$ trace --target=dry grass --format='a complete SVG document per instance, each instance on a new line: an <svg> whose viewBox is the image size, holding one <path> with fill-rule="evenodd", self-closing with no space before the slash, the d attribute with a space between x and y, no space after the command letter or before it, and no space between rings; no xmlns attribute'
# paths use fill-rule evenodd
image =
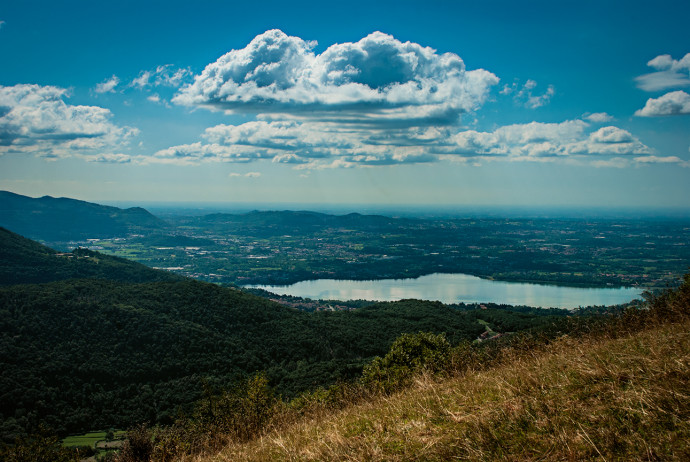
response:
<svg viewBox="0 0 690 462"><path fill-rule="evenodd" d="M250 442L231 444L215 455L187 459L197 461L397 461L420 460L437 461L460 460L690 460L690 321L661 326L617 339L562 338L534 354L521 354L492 369L443 380L423 376L409 389L389 397L380 396L341 410L314 415L289 423Z"/></svg>

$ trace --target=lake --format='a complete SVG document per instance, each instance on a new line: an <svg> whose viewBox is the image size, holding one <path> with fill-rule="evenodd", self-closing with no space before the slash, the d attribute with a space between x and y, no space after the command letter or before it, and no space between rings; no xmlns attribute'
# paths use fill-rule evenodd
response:
<svg viewBox="0 0 690 462"><path fill-rule="evenodd" d="M263 289L277 294L324 300L353 300L357 299L383 301L394 301L404 299L436 300L445 303L490 303L544 307L573 308L597 305L612 305L626 303L641 296L642 288L585 288L499 281L485 279L465 274L455 274L435 273L412 279L388 279L363 281L326 279L303 281L290 285L283 286L267 285L255 285L246 287Z"/></svg>

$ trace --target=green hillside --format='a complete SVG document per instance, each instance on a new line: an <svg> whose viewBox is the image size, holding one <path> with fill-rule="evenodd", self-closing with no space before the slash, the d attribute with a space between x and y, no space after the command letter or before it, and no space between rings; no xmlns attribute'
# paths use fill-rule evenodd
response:
<svg viewBox="0 0 690 462"><path fill-rule="evenodd" d="M485 328L467 314L434 303L420 302L384 304L353 312L310 314L290 309L261 298L234 290L194 281L136 284L90 280L71 280L47 284L15 286L0 289L0 368L4 369L0 383L0 406L4 437L34 427L41 422L63 433L113 426L125 427L138 422L171 423L178 407L192 403L200 397L204 380L215 386L227 387L237 378L264 369L280 392L289 394L358 375L363 364L375 355L382 354L400 333L422 330L451 333L454 340L476 338Z"/></svg>
<svg viewBox="0 0 690 462"><path fill-rule="evenodd" d="M363 365L375 356L383 354L400 333L421 331L446 332L452 343L477 338L486 328L474 316L438 303L418 301L383 303L350 312L305 313L241 291L186 279L121 259L82 249L65 255L5 230L0 230L1 279L5 287L0 288L0 395L0 432L5 440L44 425L62 434L110 426L126 427L139 422L170 423L178 411L198 400L205 386L223 388L252 373L266 370L272 386L285 396L359 376ZM534 316L535 322L548 322L549 316Z"/></svg>
<svg viewBox="0 0 690 462"><path fill-rule="evenodd" d="M104 279L127 282L145 282L179 280L184 279L174 274L150 269L142 264L84 249L76 249L70 253L62 253L0 227L0 286L5 285L49 282L68 279L83 278Z"/></svg>
<svg viewBox="0 0 690 462"><path fill-rule="evenodd" d="M226 430L194 427L194 420L180 423L186 431L167 430L157 435L149 445L146 460L170 460L170 441L194 441L194 433L211 435L196 451L200 462L241 461L394 461L503 460L507 461L618 460L689 460L690 448L690 273L679 287L651 297L643 309L631 308L620 314L574 319L560 332L542 330L483 345L462 345L452 348L441 338L431 335L401 336L382 359L374 360L359 384L333 389L319 397L311 395L281 407L280 403L265 411L264 424L248 437L229 424ZM131 451L142 436L132 432L117 461L126 462L138 460ZM177 449L177 460L184 460L185 451ZM410 376L410 367L418 372Z"/></svg>

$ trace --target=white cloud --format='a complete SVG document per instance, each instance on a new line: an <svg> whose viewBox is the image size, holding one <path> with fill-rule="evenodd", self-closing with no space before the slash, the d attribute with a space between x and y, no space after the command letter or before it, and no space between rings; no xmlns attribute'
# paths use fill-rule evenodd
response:
<svg viewBox="0 0 690 462"><path fill-rule="evenodd" d="M117 76L113 75L111 78L101 83L97 84L94 90L95 92L100 94L105 93L113 93L120 81Z"/></svg>
<svg viewBox="0 0 690 462"><path fill-rule="evenodd" d="M63 157L126 144L130 138L139 132L135 128L115 126L110 120L112 115L109 110L96 106L68 105L63 100L67 94L66 90L58 87L21 84L13 86L0 86L0 154L12 152L37 154L49 158Z"/></svg>
<svg viewBox="0 0 690 462"><path fill-rule="evenodd" d="M625 130L612 126L608 126L599 129L590 135L590 140L596 143L603 143L607 144L616 143L628 143L634 141L632 134Z"/></svg>
<svg viewBox="0 0 690 462"><path fill-rule="evenodd" d="M690 167L690 161L686 161L676 156L665 156L667 157L650 155L651 156L643 156L634 158L634 161L639 164L676 164L683 167Z"/></svg>
<svg viewBox="0 0 690 462"><path fill-rule="evenodd" d="M170 64L159 66L154 70L149 70L141 71L138 77L132 80L129 86L141 89L152 87L161 87L159 86L178 88L191 80L192 74L191 70L187 68L175 68Z"/></svg>
<svg viewBox="0 0 690 462"><path fill-rule="evenodd" d="M253 178L257 178L261 176L261 172L248 172L244 174L236 173L231 173L230 172L229 177L240 177Z"/></svg>
<svg viewBox="0 0 690 462"><path fill-rule="evenodd" d="M604 160L600 159L594 160L590 162L590 165L599 168L625 168L630 166L630 162L627 158L615 157L613 158Z"/></svg>
<svg viewBox="0 0 690 462"><path fill-rule="evenodd" d="M6 22L1 20L0 21L0 29L2 29Z"/></svg>
<svg viewBox="0 0 690 462"><path fill-rule="evenodd" d="M538 94L534 91L537 86L537 82L529 78L521 88L516 80L512 85L504 85L503 89L500 92L500 94L507 95L513 95L514 102L529 109L535 109L543 106L549 103L551 99L555 94L555 89L553 85L549 85L544 93Z"/></svg>
<svg viewBox="0 0 690 462"><path fill-rule="evenodd" d="M649 98L643 108L635 112L636 116L648 117L672 115L681 115L690 114L690 95L684 91L680 90L668 93L658 98Z"/></svg>
<svg viewBox="0 0 690 462"><path fill-rule="evenodd" d="M129 86L138 88L142 89L150 85L151 73L150 71L142 71L137 78L133 79Z"/></svg>
<svg viewBox="0 0 690 462"><path fill-rule="evenodd" d="M215 161L243 163L270 157L264 150L258 150L248 146L225 146L217 144L203 144L199 142L195 143L175 146L161 150L155 153L153 157L149 159L149 162L154 162L188 164L194 164L202 162Z"/></svg>
<svg viewBox="0 0 690 462"><path fill-rule="evenodd" d="M312 50L316 43L289 36L278 30L270 30L256 37L243 49L230 51L208 66L195 78L194 83L183 88L172 100L178 104L235 112L251 112L269 114L292 114L299 117L322 119L326 113L344 123L382 124L392 122L404 122L411 125L454 123L460 114L475 110L484 103L490 88L498 83L498 77L483 69L467 71L461 57L451 53L438 54L433 49L409 42L401 42L389 35L375 32L355 43L334 44L317 56Z"/></svg>
<svg viewBox="0 0 690 462"><path fill-rule="evenodd" d="M526 124L518 124L501 127L492 132L464 131L452 137L461 153L481 156L506 157L512 160L522 160L552 158L564 158L576 156L637 154L648 154L653 152L628 132L616 127L604 127L591 133L587 133L589 125L581 119L559 123L545 123L533 122Z"/></svg>
<svg viewBox="0 0 690 462"><path fill-rule="evenodd" d="M690 85L690 53L689 53L679 60L675 60L669 55L660 55L649 61L647 65L658 71L651 73L640 76L635 79L639 88L645 91L661 91Z"/></svg>
<svg viewBox="0 0 690 462"><path fill-rule="evenodd" d="M154 159L180 163L221 162L249 162L262 159L280 163L289 163L304 168L345 167L387 165L410 163L434 162L444 159L469 159L488 158L508 160L549 160L630 155L650 155L654 152L625 130L610 125L593 131L588 122L581 120L566 121L561 123L542 123L536 122L503 126L489 133L472 130L458 131L448 127L414 127L373 130L367 127L343 127L335 123L292 121L257 121L236 125L220 125L207 129L203 137L207 143L197 143L169 148L155 154Z"/></svg>
<svg viewBox="0 0 690 462"><path fill-rule="evenodd" d="M114 154L105 153L105 154L88 155L82 156L87 162L119 164L129 163L132 161L132 157L129 155L120 153Z"/></svg>
<svg viewBox="0 0 690 462"><path fill-rule="evenodd" d="M147 97L147 100L156 103L160 103L161 101L161 99L159 95L158 94L154 94Z"/></svg>
<svg viewBox="0 0 690 462"><path fill-rule="evenodd" d="M612 121L614 117L604 112L600 112L598 113L592 113L584 115L583 118L591 122L596 123L604 123Z"/></svg>

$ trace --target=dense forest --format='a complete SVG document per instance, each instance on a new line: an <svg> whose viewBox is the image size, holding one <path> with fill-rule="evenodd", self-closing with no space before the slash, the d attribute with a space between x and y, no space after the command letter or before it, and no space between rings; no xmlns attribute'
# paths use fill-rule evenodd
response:
<svg viewBox="0 0 690 462"><path fill-rule="evenodd" d="M143 267L135 263L79 249L69 258L4 230L1 248L3 278L15 273L13 284L0 289L0 415L2 439L8 440L43 425L62 435L94 428L127 427L139 422L171 423L177 414L199 399L205 387L222 389L258 371L265 371L272 387L286 398L303 391L356 377L373 357L384 354L399 334L423 331L445 334L452 344L475 339L487 331L487 325L497 331L525 329L550 322L565 312L536 310L532 313L491 310L477 313L432 302L412 300L376 304L352 311L309 313L284 306L243 291L187 279ZM41 274L54 282L34 284Z"/></svg>

